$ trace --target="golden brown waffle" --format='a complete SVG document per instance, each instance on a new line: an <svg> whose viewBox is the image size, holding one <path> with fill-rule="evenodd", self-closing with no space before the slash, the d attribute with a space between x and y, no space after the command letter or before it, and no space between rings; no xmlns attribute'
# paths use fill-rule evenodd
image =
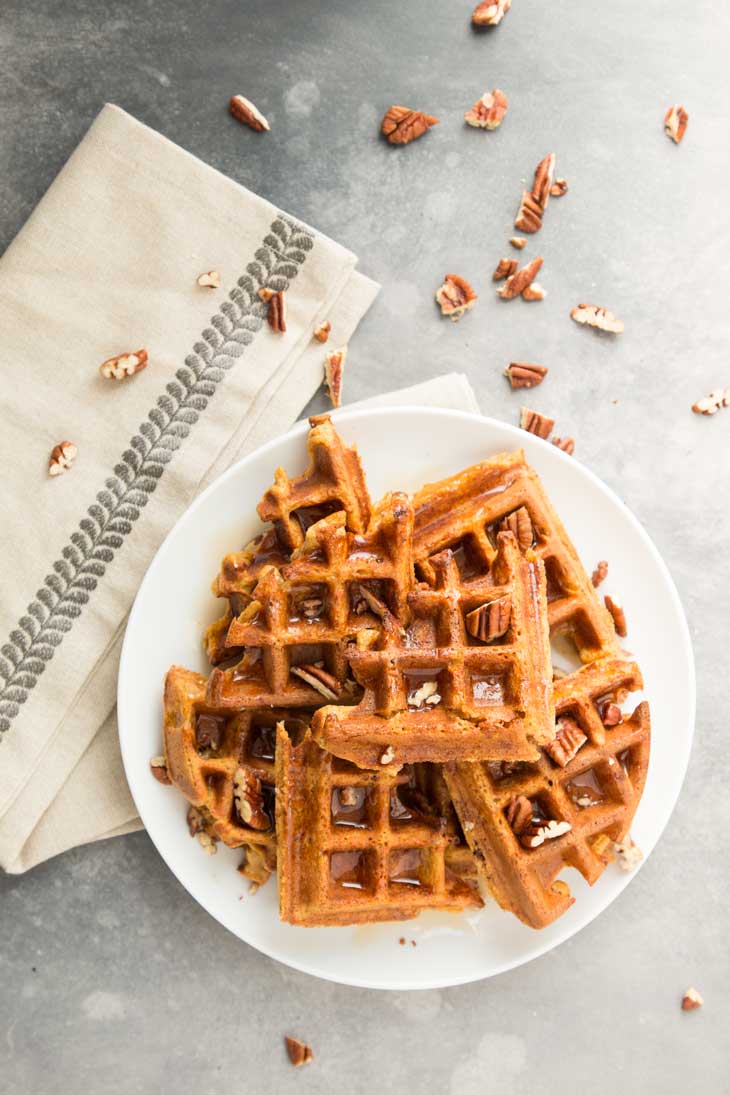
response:
<svg viewBox="0 0 730 1095"><path fill-rule="evenodd" d="M276 867L274 767L276 724L281 719L291 730L307 728L307 719L291 717L289 712L275 709L255 708L235 712L211 708L206 701L205 678L194 672L173 665L166 676L164 700L164 743L167 768L170 778L193 808L189 816L191 831L201 831L231 847L243 849L245 855L239 871L260 885ZM251 818L249 823L243 820L241 810Z"/></svg>
<svg viewBox="0 0 730 1095"><path fill-rule="evenodd" d="M410 620L405 628L386 620L381 630L367 632L358 637L358 649L347 655L355 677L365 691L358 707L326 706L317 711L312 722L314 738L331 753L365 768L422 761L443 762L456 759L536 759L536 743L548 742L554 733L549 642L542 562L530 552L522 555L511 532L498 536L498 552L487 575L465 587L450 550L430 560L433 588L423 585L408 596Z"/></svg>
<svg viewBox="0 0 730 1095"><path fill-rule="evenodd" d="M327 414L310 418L311 427L307 443L311 461L309 469L301 476L290 478L282 467L276 470L274 485L266 492L257 508L262 521L273 522L282 544L292 549L301 545L308 527L331 513L344 510L348 531L363 533L368 525L370 513L370 501L359 457L355 448L346 448Z"/></svg>
<svg viewBox="0 0 730 1095"><path fill-rule="evenodd" d="M238 707L268 703L281 706L314 706L343 696L353 702L356 696L347 690L348 681L354 687L345 655L346 641L357 633L380 625L380 614L402 614L413 579L411 548L413 514L407 494L391 494L382 499L373 512L366 534L347 532L345 511L332 514L308 528L304 541L282 568L265 567L243 612L228 625L226 643L231 648L246 648L240 663L228 669L212 671L208 696L213 705Z"/></svg>
<svg viewBox="0 0 730 1095"><path fill-rule="evenodd" d="M278 731L276 753L279 910L282 920L301 925L338 925L413 918L426 908L458 910L483 904L474 886L469 859L432 799L427 796L412 770L367 772L339 760L320 749L308 733L296 744L282 725ZM449 849L458 853L449 860Z"/></svg>
<svg viewBox="0 0 730 1095"><path fill-rule="evenodd" d="M440 482L426 486L414 496L415 519L414 556L418 572L429 580L434 577L430 557L449 547L454 553L465 585L481 580L496 556L498 532L506 527L515 531L522 548L531 547L544 561L547 579L548 610L551 632L567 632L573 638L582 661L589 662L600 656L618 653L618 645L611 617L599 600L588 576L536 473L526 464L523 451L503 453Z"/></svg>
<svg viewBox="0 0 730 1095"><path fill-rule="evenodd" d="M640 703L632 715L609 727L604 724L618 717L617 703L630 691L642 688L641 674L635 663L609 657L585 667L554 684L559 735L534 764L453 763L444 768L445 778L467 839L477 859L484 881L497 902L531 927L542 928L557 918L574 902L567 885L557 877L566 867L575 867L591 885L601 874L610 858L607 849L627 835L645 784L650 750L650 721L648 703Z"/></svg>

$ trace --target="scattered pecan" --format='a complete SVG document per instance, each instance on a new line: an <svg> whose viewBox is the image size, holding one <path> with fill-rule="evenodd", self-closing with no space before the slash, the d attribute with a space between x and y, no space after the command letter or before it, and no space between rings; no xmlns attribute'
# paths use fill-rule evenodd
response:
<svg viewBox="0 0 730 1095"><path fill-rule="evenodd" d="M573 308L569 314L578 324L591 326L610 333L617 334L624 332L624 323L615 317L609 310L595 305L583 303Z"/></svg>
<svg viewBox="0 0 730 1095"><path fill-rule="evenodd" d="M510 244L517 249L522 250L526 245L527 241L525 237L518 236L510 237Z"/></svg>
<svg viewBox="0 0 730 1095"><path fill-rule="evenodd" d="M215 289L220 287L221 281L221 276L219 271L215 270L211 270L200 274L197 279L197 285L201 287Z"/></svg>
<svg viewBox="0 0 730 1095"><path fill-rule="evenodd" d="M721 408L730 406L730 387L722 389L718 389L712 392L708 397L701 399L692 406L692 411L699 414L706 415L713 415Z"/></svg>
<svg viewBox="0 0 730 1095"><path fill-rule="evenodd" d="M441 698L438 692L438 686L436 681L426 681L408 695L408 704L413 707L420 708L424 703L432 706L440 702Z"/></svg>
<svg viewBox="0 0 730 1095"><path fill-rule="evenodd" d="M555 166L555 154L551 153L544 157L537 166L531 191L523 191L520 207L514 226L524 232L533 233L538 232L542 225L542 221L550 196Z"/></svg>
<svg viewBox="0 0 730 1095"><path fill-rule="evenodd" d="M505 300L510 300L520 295L533 281L543 264L542 256L538 256L526 265L508 277L503 287L497 290L498 295Z"/></svg>
<svg viewBox="0 0 730 1095"><path fill-rule="evenodd" d="M265 303L269 303L275 294L275 290L268 287L263 287L258 290L258 295L261 300Z"/></svg>
<svg viewBox="0 0 730 1095"><path fill-rule="evenodd" d="M347 807L352 807L358 805L358 799L357 788L350 786L346 786L339 789L339 800L341 805Z"/></svg>
<svg viewBox="0 0 730 1095"><path fill-rule="evenodd" d="M390 764L393 760L395 755L394 750L392 745L389 745L385 751L381 755L379 759L381 765L386 765Z"/></svg>
<svg viewBox="0 0 730 1095"><path fill-rule="evenodd" d="M168 785L172 783L167 767L164 755L154 756L150 761L150 770L155 779L161 784Z"/></svg>
<svg viewBox="0 0 730 1095"><path fill-rule="evenodd" d="M504 375L509 379L512 389L532 388L540 384L548 373L548 368L536 364L517 362L511 362L504 371Z"/></svg>
<svg viewBox="0 0 730 1095"><path fill-rule="evenodd" d="M196 745L199 750L210 750L216 752L220 749L223 742L224 728L224 722L219 718L213 715L202 713L197 716L195 731Z"/></svg>
<svg viewBox="0 0 730 1095"><path fill-rule="evenodd" d="M281 290L273 293L268 303L267 320L270 328L277 333L282 333L286 332L286 306L284 292Z"/></svg>
<svg viewBox="0 0 730 1095"><path fill-rule="evenodd" d="M606 865L615 860L614 850L614 843L610 837L605 833L601 833L590 842L591 851Z"/></svg>
<svg viewBox="0 0 730 1095"><path fill-rule="evenodd" d="M505 815L508 823L517 836L521 834L532 821L533 810L531 801L524 795L519 795L510 801L505 810Z"/></svg>
<svg viewBox="0 0 730 1095"><path fill-rule="evenodd" d="M317 665L300 665L291 667L290 672L302 680L317 691L326 699L332 701L336 701L341 689L335 677Z"/></svg>
<svg viewBox="0 0 730 1095"><path fill-rule="evenodd" d="M347 347L343 347L338 350L327 353L325 357L324 368L324 380L331 403L335 407L339 407L341 403L341 398L344 368L347 352Z"/></svg>
<svg viewBox="0 0 730 1095"><path fill-rule="evenodd" d="M124 353L106 360L99 367L99 373L106 379L122 380L142 371L148 365L148 353L144 348L132 353Z"/></svg>
<svg viewBox="0 0 730 1095"><path fill-rule="evenodd" d="M704 1002L703 998L695 988L690 987L685 993L682 999L682 1011L688 1011L695 1010L703 1006Z"/></svg>
<svg viewBox="0 0 730 1095"><path fill-rule="evenodd" d="M353 610L357 615L361 615L369 609L375 615L381 619L383 619L390 614L388 606L366 586L362 584L353 587Z"/></svg>
<svg viewBox="0 0 730 1095"><path fill-rule="evenodd" d="M608 561L602 560L597 563L591 577L591 581L594 588L596 588L606 579L608 572Z"/></svg>
<svg viewBox="0 0 730 1095"><path fill-rule="evenodd" d="M586 742L587 738L574 718L566 715L560 715L556 721L556 736L552 741L543 747L545 751L554 763L560 767L565 767L571 761Z"/></svg>
<svg viewBox="0 0 730 1095"><path fill-rule="evenodd" d="M500 281L510 277L518 270L519 265L518 260L504 257L500 259L492 277L493 281Z"/></svg>
<svg viewBox="0 0 730 1095"><path fill-rule="evenodd" d="M436 300L441 309L442 315L449 316L454 323L459 320L467 310L472 308L477 299L477 295L466 280L455 274L447 274L443 283L436 293Z"/></svg>
<svg viewBox="0 0 730 1095"><path fill-rule="evenodd" d="M627 836L622 842L614 842L612 849L617 859L618 865L621 869L627 872L634 870L643 859L643 855L641 851L633 841L631 837Z"/></svg>
<svg viewBox="0 0 730 1095"><path fill-rule="evenodd" d="M506 516L503 520L500 527L501 531L507 531L512 532L516 539L520 550L525 551L534 545L534 529L529 512L525 506L522 506Z"/></svg>
<svg viewBox="0 0 730 1095"><path fill-rule="evenodd" d="M520 413L520 427L525 430L543 439L548 438L554 426L554 420L540 413L523 406Z"/></svg>
<svg viewBox="0 0 730 1095"><path fill-rule="evenodd" d="M229 103L229 110L233 117L242 123L247 125L253 130L257 132L270 131L270 126L266 119L251 101L242 95L238 94L232 97Z"/></svg>
<svg viewBox="0 0 730 1095"><path fill-rule="evenodd" d="M251 881L249 893L253 894L260 886L264 884L276 869L276 848L266 844L254 844L250 843L242 846L244 851L244 858L237 868L238 872Z"/></svg>
<svg viewBox="0 0 730 1095"><path fill-rule="evenodd" d="M186 819L189 832L192 838L203 831L206 823L204 814L200 809L194 806L190 806L187 812Z"/></svg>
<svg viewBox="0 0 730 1095"><path fill-rule="evenodd" d="M505 635L509 628L511 617L511 598L507 596L480 606L466 615L465 624L468 633L483 642L488 643Z"/></svg>
<svg viewBox="0 0 730 1095"><path fill-rule="evenodd" d="M604 603L610 614L613 620L616 632L621 638L625 638L627 634L627 630L626 617L623 608L614 601L609 595L604 595Z"/></svg>
<svg viewBox="0 0 730 1095"><path fill-rule="evenodd" d="M532 849L539 847L547 840L555 839L571 831L572 827L570 823L566 821L551 820L545 823L528 825L520 834L520 841L524 847Z"/></svg>
<svg viewBox="0 0 730 1095"><path fill-rule="evenodd" d="M310 1063L313 1059L313 1052L310 1046L303 1042L290 1036L285 1036L284 1040L288 1056L291 1063L295 1068Z"/></svg>
<svg viewBox="0 0 730 1095"><path fill-rule="evenodd" d="M217 852L216 842L210 834L204 831L202 831L197 834L197 838L204 851L209 855L215 855Z"/></svg>
<svg viewBox="0 0 730 1095"><path fill-rule="evenodd" d="M324 606L324 601L321 597L315 596L310 596L302 599L298 605L298 609L303 617L310 621L317 619L321 616Z"/></svg>
<svg viewBox="0 0 730 1095"><path fill-rule="evenodd" d="M500 126L506 114L508 107L508 102L506 97L500 89L495 89L491 92L485 92L469 111L465 112L464 119L470 126L490 130L494 130Z"/></svg>
<svg viewBox="0 0 730 1095"><path fill-rule="evenodd" d="M569 187L566 179L562 178L556 178L550 189L550 195L554 197L563 197L568 191Z"/></svg>
<svg viewBox="0 0 730 1095"><path fill-rule="evenodd" d="M78 450L76 445L69 441L63 441L54 446L50 455L48 465L48 474L52 477L56 477L64 473L71 468L77 456Z"/></svg>
<svg viewBox="0 0 730 1095"><path fill-rule="evenodd" d="M560 438L556 437L552 439L552 444L559 448L568 455L572 455L575 450L575 446L574 439L570 437Z"/></svg>
<svg viewBox="0 0 730 1095"><path fill-rule="evenodd" d="M422 136L431 127L438 123L440 119L419 111L400 106L392 106L386 111L381 124L381 132L391 144L400 145L405 145Z"/></svg>
<svg viewBox="0 0 730 1095"><path fill-rule="evenodd" d="M538 232L542 225L542 221L543 211L535 201L530 191L523 190L520 206L517 217L514 223L515 227L524 232L531 234Z"/></svg>
<svg viewBox="0 0 730 1095"><path fill-rule="evenodd" d="M261 780L249 769L239 767L235 772L233 780L233 792L237 810L242 822L254 829L262 831L269 829L271 825L270 819L264 808Z"/></svg>
<svg viewBox="0 0 730 1095"><path fill-rule="evenodd" d="M511 4L511 0L484 0L484 2L478 4L472 14L472 21L473 25L481 27L486 26L496 26L501 22L505 14L509 11Z"/></svg>
<svg viewBox="0 0 730 1095"><path fill-rule="evenodd" d="M313 338L317 341L323 344L327 342L331 331L331 322L326 321L313 330Z"/></svg>
<svg viewBox="0 0 730 1095"><path fill-rule="evenodd" d="M688 122L688 114L682 105L674 105L669 108L664 119L664 127L666 135L677 144L681 142L684 136Z"/></svg>
<svg viewBox="0 0 730 1095"><path fill-rule="evenodd" d="M623 716L620 707L615 703L608 701L602 704L600 708L600 715L603 725L608 728L614 727L620 724L623 720Z"/></svg>
<svg viewBox="0 0 730 1095"><path fill-rule="evenodd" d="M522 289L522 298L526 301L530 302L543 300L547 296L545 289L537 282L533 282Z"/></svg>

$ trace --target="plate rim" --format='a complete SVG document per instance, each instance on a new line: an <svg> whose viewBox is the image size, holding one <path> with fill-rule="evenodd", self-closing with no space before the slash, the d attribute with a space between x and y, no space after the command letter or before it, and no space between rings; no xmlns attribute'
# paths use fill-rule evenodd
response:
<svg viewBox="0 0 730 1095"><path fill-rule="evenodd" d="M679 771L676 793L663 818L650 851L603 907L585 922L575 925L564 922L563 931L539 944L541 933L535 932L536 945L529 953L497 963L493 970L453 978L437 977L425 983L409 981L407 977L388 984L360 977L331 973L277 952L275 948L248 940L211 908L206 897L184 880L168 860L147 822L149 811L141 808L134 791L137 773L125 744L126 700L124 686L132 644L129 636L159 559L164 556L182 524L188 521L209 495L218 490L244 466L284 443L307 435L310 421L303 417L290 428L257 447L230 466L202 490L180 514L156 550L139 585L126 622L117 678L117 709L118 737L125 775L132 798L146 832L164 863L187 892L214 920L248 946L290 968L333 983L384 991L425 991L463 985L485 980L526 964L553 950L594 922L624 891L653 852L674 812L685 781L696 727L696 670L689 626L679 593L668 566L640 520L618 494L588 467L559 449L552 451L555 458L572 462L591 484L625 512L662 575L679 625L687 668L689 726L685 746L678 755ZM405 403L382 406L344 407L325 412L336 422L403 414L471 421L495 427L514 436L516 449L530 448L539 439L510 423L473 411Z"/></svg>

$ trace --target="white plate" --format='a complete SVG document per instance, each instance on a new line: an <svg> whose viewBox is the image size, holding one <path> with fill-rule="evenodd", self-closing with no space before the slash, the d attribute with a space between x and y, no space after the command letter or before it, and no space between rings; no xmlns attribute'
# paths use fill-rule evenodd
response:
<svg viewBox="0 0 730 1095"><path fill-rule="evenodd" d="M164 859L188 892L222 924L257 949L297 969L342 983L389 989L434 988L478 980L519 965L547 952L591 921L614 900L631 879L613 865L591 889L574 869L565 872L577 902L558 922L537 933L492 904L473 914L426 913L412 922L347 928L300 928L278 921L275 882L249 897L246 882L234 871L241 854L220 846L217 856L207 856L187 834L183 797L152 779L149 758L161 752L161 695L164 673L173 662L206 672L200 640L204 627L221 613L208 588L223 555L245 543L259 529L254 509L279 464L293 474L305 469L306 424L301 424L228 470L195 501L169 534L144 577L129 619L120 666L118 696L120 742L128 781L142 821ZM589 571L601 557L611 562L605 589L617 595L627 612L630 648L642 667L652 711L653 735L649 776L632 832L647 857L669 819L684 777L693 732L695 693L693 660L687 626L673 581L651 540L621 501L586 468L554 447L514 427L472 414L425 408L399 407L338 413L335 420L346 442L358 444L373 498L392 488L412 490L501 451L523 447L545 484Z"/></svg>

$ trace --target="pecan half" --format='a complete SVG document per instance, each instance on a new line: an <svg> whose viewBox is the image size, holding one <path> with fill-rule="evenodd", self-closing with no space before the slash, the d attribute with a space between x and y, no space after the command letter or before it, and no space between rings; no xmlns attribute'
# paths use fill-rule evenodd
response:
<svg viewBox="0 0 730 1095"><path fill-rule="evenodd" d="M336 678L319 666L313 665L300 665L290 667L290 672L301 679L325 698L331 701L336 701L341 690L340 686Z"/></svg>
<svg viewBox="0 0 730 1095"><path fill-rule="evenodd" d="M608 572L608 561L602 560L597 563L591 577L591 581L594 588L596 588L606 579Z"/></svg>
<svg viewBox="0 0 730 1095"><path fill-rule="evenodd" d="M197 279L197 286L213 289L219 288L221 283L221 276L219 271L215 270L211 270L200 274Z"/></svg>
<svg viewBox="0 0 730 1095"><path fill-rule="evenodd" d="M674 143L679 144L683 139L688 123L688 114L682 105L673 105L667 111L664 120L664 129L666 134Z"/></svg>
<svg viewBox="0 0 730 1095"><path fill-rule="evenodd" d="M532 849L539 847L547 840L555 839L571 831L572 827L570 823L566 821L551 820L545 823L529 825L520 835L520 841L524 847Z"/></svg>
<svg viewBox="0 0 730 1095"><path fill-rule="evenodd" d="M313 1059L313 1052L310 1046L303 1042L290 1036L285 1036L284 1040L288 1056L291 1063L295 1068L310 1063Z"/></svg>
<svg viewBox="0 0 730 1095"><path fill-rule="evenodd" d="M141 372L148 365L148 353L144 348L132 353L124 353L106 360L99 367L99 373L106 379L113 379L119 381Z"/></svg>
<svg viewBox="0 0 730 1095"><path fill-rule="evenodd" d="M550 189L550 195L553 197L563 197L568 191L569 187L566 179L562 178L556 178Z"/></svg>
<svg viewBox="0 0 730 1095"><path fill-rule="evenodd" d="M511 5L511 0L484 0L484 2L478 4L472 14L472 24L479 27L490 26L495 26L499 24L509 10Z"/></svg>
<svg viewBox="0 0 730 1095"><path fill-rule="evenodd" d="M704 1000L698 991L694 988L690 987L683 996L681 1006L683 1011L689 1011L697 1009L704 1005Z"/></svg>
<svg viewBox="0 0 730 1095"><path fill-rule="evenodd" d="M504 371L504 375L509 379L512 389L532 388L540 384L548 373L547 367L531 363L511 362Z"/></svg>
<svg viewBox="0 0 730 1095"><path fill-rule="evenodd" d="M522 250L526 245L527 241L525 237L515 236L511 237L509 241L511 245L517 249Z"/></svg>
<svg viewBox="0 0 730 1095"><path fill-rule="evenodd" d="M463 278L455 274L447 274L443 283L437 291L435 298L441 309L442 315L447 316L454 322L458 321L466 311L473 307L477 299L477 295L469 283Z"/></svg>
<svg viewBox="0 0 730 1095"><path fill-rule="evenodd" d="M286 332L286 306L284 292L281 290L273 293L268 303L267 320L270 328L277 333L282 333Z"/></svg>
<svg viewBox="0 0 730 1095"><path fill-rule="evenodd" d="M572 437L560 438L556 437L552 439L552 444L559 448L568 455L572 455L575 450L575 443Z"/></svg>
<svg viewBox="0 0 730 1095"><path fill-rule="evenodd" d="M623 720L623 716L620 707L615 703L608 701L600 705L600 715L603 725L608 728L614 727L620 724Z"/></svg>
<svg viewBox="0 0 730 1095"><path fill-rule="evenodd" d="M263 115L253 103L242 95L236 94L231 99L229 103L229 111L234 118L257 132L270 131L270 125Z"/></svg>
<svg viewBox="0 0 730 1095"><path fill-rule="evenodd" d="M626 637L627 631L626 617L623 608L612 599L609 595L604 595L604 603L610 614L613 620L616 633L622 638Z"/></svg>
<svg viewBox="0 0 730 1095"><path fill-rule="evenodd" d="M392 106L386 111L381 124L381 132L391 144L400 145L405 145L422 136L431 127L439 123L439 119L419 111L400 106Z"/></svg>
<svg viewBox="0 0 730 1095"><path fill-rule="evenodd" d="M569 314L578 324L591 326L604 331L615 334L624 333L624 324L608 310L596 305L583 303L573 308Z"/></svg>
<svg viewBox="0 0 730 1095"><path fill-rule="evenodd" d="M331 322L326 321L313 330L313 338L317 341L323 344L327 342L331 331Z"/></svg>
<svg viewBox="0 0 730 1095"><path fill-rule="evenodd" d="M521 231L533 234L539 231L542 225L543 210L534 199L530 191L524 190L523 189L520 206L513 226Z"/></svg>
<svg viewBox="0 0 730 1095"><path fill-rule="evenodd" d="M537 282L533 282L522 289L522 298L526 301L530 302L544 300L547 294L544 288Z"/></svg>
<svg viewBox="0 0 730 1095"><path fill-rule="evenodd" d="M554 420L545 415L523 406L520 413L520 427L525 430L543 439L548 438L554 426Z"/></svg>
<svg viewBox="0 0 730 1095"><path fill-rule="evenodd" d="M465 622L467 632L474 637L485 643L491 642L505 635L509 628L511 617L511 599L508 595L480 606L466 615Z"/></svg>
<svg viewBox="0 0 730 1095"><path fill-rule="evenodd" d="M338 350L330 352L325 356L324 369L324 380L331 403L335 407L340 407L341 399L344 367L347 353L347 347L343 347Z"/></svg>
<svg viewBox="0 0 730 1095"><path fill-rule="evenodd" d="M518 270L519 265L518 260L502 257L492 275L493 281L500 281L510 277Z"/></svg>
<svg viewBox="0 0 730 1095"><path fill-rule="evenodd" d="M158 782L164 785L170 785L172 782L167 767L164 755L153 757L150 761L150 769L153 776Z"/></svg>
<svg viewBox="0 0 730 1095"><path fill-rule="evenodd" d="M721 408L730 406L730 387L722 389L718 389L712 392L708 397L701 399L692 406L692 412L705 415L713 415Z"/></svg>
<svg viewBox="0 0 730 1095"><path fill-rule="evenodd" d="M501 299L508 300L514 299L532 284L543 263L543 257L539 256L510 276L508 276L504 286L496 291Z"/></svg>
<svg viewBox="0 0 730 1095"><path fill-rule="evenodd" d="M500 126L506 114L508 107L508 102L504 93L499 89L495 89L491 92L485 92L482 96L464 116L465 120L470 126L490 130L494 130Z"/></svg>
<svg viewBox="0 0 730 1095"><path fill-rule="evenodd" d="M551 153L544 157L537 166L531 191L523 191L520 207L514 226L521 231L532 233L538 232L542 225L542 220L550 197L555 167L555 154Z"/></svg>
<svg viewBox="0 0 730 1095"><path fill-rule="evenodd" d="M510 801L505 810L505 815L508 823L517 836L522 833L532 821L533 810L531 801L524 795L519 795Z"/></svg>
<svg viewBox="0 0 730 1095"><path fill-rule="evenodd" d="M54 477L61 475L71 468L77 456L78 450L76 445L69 441L63 441L54 446L50 455L48 465L48 472L49 476Z"/></svg>
<svg viewBox="0 0 730 1095"><path fill-rule="evenodd" d="M556 719L556 736L551 742L544 746L544 750L554 763L560 767L565 767L575 756L588 739L574 718L563 714Z"/></svg>
<svg viewBox="0 0 730 1095"><path fill-rule="evenodd" d="M503 519L500 527L501 531L507 531L512 532L516 539L519 547L523 552L534 545L534 527L529 512L525 506L521 506Z"/></svg>
<svg viewBox="0 0 730 1095"><path fill-rule="evenodd" d="M243 823L254 829L261 831L268 830L271 826L271 821L264 808L261 779L249 769L239 767L235 772L233 780L233 794L238 813Z"/></svg>

